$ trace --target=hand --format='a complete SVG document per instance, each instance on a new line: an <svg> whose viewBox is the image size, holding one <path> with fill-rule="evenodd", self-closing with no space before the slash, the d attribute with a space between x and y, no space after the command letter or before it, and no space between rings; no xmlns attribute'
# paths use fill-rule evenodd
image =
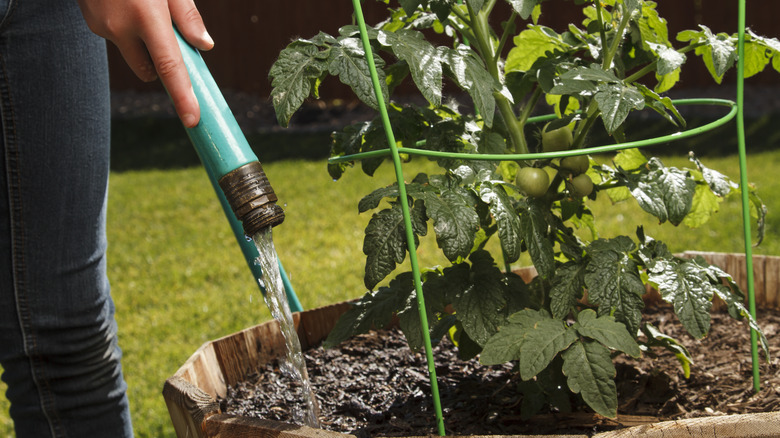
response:
<svg viewBox="0 0 780 438"><path fill-rule="evenodd" d="M194 127L200 120L200 110L189 79L173 29L172 24L176 25L184 38L197 49L210 50L214 44L207 32L202 19L192 0L77 0L88 25L93 32L111 41L117 46L128 65L140 79L149 82L159 78L170 94L177 112L185 126Z"/></svg>

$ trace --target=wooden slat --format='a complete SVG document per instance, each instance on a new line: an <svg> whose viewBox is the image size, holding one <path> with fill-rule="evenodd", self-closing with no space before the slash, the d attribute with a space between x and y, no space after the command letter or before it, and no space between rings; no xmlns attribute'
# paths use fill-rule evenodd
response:
<svg viewBox="0 0 780 438"><path fill-rule="evenodd" d="M764 283L765 291L764 298L765 302L759 303L762 307L778 309L780 308L780 257L766 257L764 265Z"/></svg>
<svg viewBox="0 0 780 438"><path fill-rule="evenodd" d="M303 312L299 332L302 333L301 338L301 342L304 349L317 345L326 338L335 325L338 318L351 307L351 303L346 302L335 304L320 308L310 312Z"/></svg>
<svg viewBox="0 0 780 438"><path fill-rule="evenodd" d="M216 358L227 385L230 386L243 380L259 367L284 353L286 348L283 337L276 321L269 322L250 328L229 336L213 341Z"/></svg>
<svg viewBox="0 0 780 438"><path fill-rule="evenodd" d="M208 342L201 346L177 371L174 375L183 379L196 386L213 397L226 395L226 385L221 371L219 368L212 343Z"/></svg>
<svg viewBox="0 0 780 438"><path fill-rule="evenodd" d="M766 413L748 414L698 418L664 422L614 431L597 434L593 438L683 438L706 437L729 438L775 438L780 437L780 413L776 412Z"/></svg>
<svg viewBox="0 0 780 438"><path fill-rule="evenodd" d="M176 432L178 437L205 437L201 427L202 422L208 417L219 412L219 406L215 399L191 383L177 376L173 376L166 381L163 388L163 395Z"/></svg>
<svg viewBox="0 0 780 438"><path fill-rule="evenodd" d="M204 426L207 436L211 438L332 438L343 438L354 437L354 435L343 434L324 430L274 421L223 414L217 414L206 419Z"/></svg>
<svg viewBox="0 0 780 438"><path fill-rule="evenodd" d="M531 266L532 267L523 267L513 271L522 278L524 282L528 283L534 278L538 275L535 267Z"/></svg>

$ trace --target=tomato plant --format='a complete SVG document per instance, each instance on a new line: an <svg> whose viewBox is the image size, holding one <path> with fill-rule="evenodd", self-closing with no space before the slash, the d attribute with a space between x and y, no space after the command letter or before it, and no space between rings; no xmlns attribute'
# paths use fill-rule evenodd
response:
<svg viewBox="0 0 780 438"><path fill-rule="evenodd" d="M635 200L653 221L696 228L705 224L723 198L739 193L739 185L691 156L691 168L672 168L634 148L617 152L610 163L591 166L587 157L519 163L480 160L480 154L528 153L529 116L547 103L558 118L550 127L566 127L563 142L545 149L587 147L588 134L597 122L617 140L625 138L626 119L632 111L652 110L680 128L686 123L666 92L676 84L689 55L699 55L717 83L736 60L736 37L705 28L681 31L674 42L655 2L647 0L506 0L513 10L509 16L493 17L496 0L399 0L398 4L384 0L389 6L387 18L367 31L379 72L381 94L390 101L389 116L400 146L473 154L473 160L436 157L442 173L434 175L421 174L405 184L407 199L400 199L397 183L367 194L358 204L360 213L374 211L365 231L365 286L369 290L337 324L326 344L333 345L352 335L386 324L396 315L412 349L423 346L411 272L402 273L378 287L406 256L407 246L401 205L408 204L415 242L426 235L431 220L438 245L451 264L424 270L421 279L433 340L452 335L462 356L478 356L484 364L516 362L525 395L521 415L531 415L547 404L567 409L581 402L600 414L616 417L617 400L612 357L619 351L633 358L654 347L673 350L685 371L691 356L680 344L642 321L646 283L656 287L691 335L700 339L709 331L712 300L716 295L728 303L730 315L758 328L743 305L744 295L726 272L699 259L682 259L638 227L636 236L585 239L574 231L580 226L597 231L597 223L586 203L603 195L617 202ZM271 70L273 104L283 126L310 95L316 97L323 78L332 74L351 87L365 105L379 107L357 26L346 25L335 35L323 34L296 40L283 50ZM389 147L379 118L333 133L331 155L337 157ZM770 65L780 71L780 41L749 33L746 43L746 77ZM539 275L529 283L499 268L484 243L498 239L505 262L512 263L527 251ZM537 23L542 13L565 7L582 9L583 21L557 30ZM396 86L411 79L428 105L402 105L391 100ZM527 188L525 173L558 166L551 182ZM472 105L459 105L441 95L445 79L461 89ZM753 218L762 224L765 208L751 188ZM331 162L327 170L338 179L354 162ZM362 170L371 176L384 158L361 159ZM447 45L435 45L428 37L434 33L451 38ZM561 398L558 387L568 387L570 396Z"/></svg>

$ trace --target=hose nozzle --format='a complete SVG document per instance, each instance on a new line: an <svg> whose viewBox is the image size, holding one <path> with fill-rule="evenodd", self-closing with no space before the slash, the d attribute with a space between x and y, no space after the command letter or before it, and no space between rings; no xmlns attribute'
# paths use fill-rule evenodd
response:
<svg viewBox="0 0 780 438"><path fill-rule="evenodd" d="M219 183L237 219L241 221L246 235L253 236L263 229L276 226L282 223L284 219L284 211L276 204L277 198L258 160L244 165L226 174L219 179Z"/></svg>

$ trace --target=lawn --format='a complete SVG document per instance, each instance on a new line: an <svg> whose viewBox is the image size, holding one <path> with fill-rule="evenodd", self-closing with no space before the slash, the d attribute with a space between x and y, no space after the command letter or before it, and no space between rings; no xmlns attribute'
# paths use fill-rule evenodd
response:
<svg viewBox="0 0 780 438"><path fill-rule="evenodd" d="M202 168L113 172L110 180L108 265L116 307L133 416L137 437L169 437L174 435L161 393L162 384L202 343L270 319L269 315ZM388 164L381 167L376 178L369 178L355 168L336 183L328 176L324 161L287 160L263 164L284 208L288 219L273 231L276 248L305 309L360 296L365 291L362 280L362 232L370 216L357 214L357 201L372 189L392 180L392 168ZM598 219L605 238L618 233L633 235L638 218L647 222L647 233L668 242L674 251L693 249L729 252L743 252L740 204L736 197L724 202L720 214L705 228L694 230L657 225L632 202L624 203ZM780 203L780 183L775 173L780 166L780 150L750 154L749 174L770 209L766 242L754 252L761 254L780 254L780 220L771 210ZM739 173L737 156L704 159L706 165L736 177ZM0 438L13 436L6 400L0 396ZM421 264L428 265L444 262L436 253L435 243L427 242L420 249ZM431 164L423 160L404 167L409 179L418 171L433 171ZM666 165L689 165L684 157L663 158ZM608 207L606 200L592 206L597 213Z"/></svg>

